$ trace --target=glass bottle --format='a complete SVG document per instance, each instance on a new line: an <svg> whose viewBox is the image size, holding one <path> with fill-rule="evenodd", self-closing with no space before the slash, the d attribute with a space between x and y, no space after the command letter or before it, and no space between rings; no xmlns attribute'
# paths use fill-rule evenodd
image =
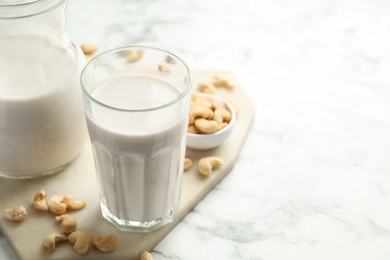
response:
<svg viewBox="0 0 390 260"><path fill-rule="evenodd" d="M71 40L65 30L67 0L38 0L32 1L0 0L0 176L19 179L33 178L58 172L68 165L80 152L86 137L86 130L82 107L79 77L85 62L85 58L81 51Z"/></svg>

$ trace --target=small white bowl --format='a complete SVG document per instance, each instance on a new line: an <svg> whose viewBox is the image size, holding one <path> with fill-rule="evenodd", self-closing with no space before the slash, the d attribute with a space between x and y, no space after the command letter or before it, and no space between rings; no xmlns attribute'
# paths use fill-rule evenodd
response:
<svg viewBox="0 0 390 260"><path fill-rule="evenodd" d="M202 150L210 149L221 145L224 141L230 137L233 131L236 120L236 111L230 103L224 99L216 95L210 94L200 94L200 93L196 96L201 96L210 97L214 99L218 99L224 103L231 114L231 119L227 126L220 130L212 134L199 134L187 133L187 148Z"/></svg>

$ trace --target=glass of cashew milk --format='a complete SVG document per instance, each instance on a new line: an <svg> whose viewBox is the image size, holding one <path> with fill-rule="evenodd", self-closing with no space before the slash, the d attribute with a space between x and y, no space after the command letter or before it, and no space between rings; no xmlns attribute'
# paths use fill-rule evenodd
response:
<svg viewBox="0 0 390 260"><path fill-rule="evenodd" d="M81 81L88 130L91 142L100 191L102 216L121 230L128 231L151 231L172 221L175 210L178 206L183 169L190 100L190 91L192 82L190 70L182 60L173 54L157 48L141 46L130 46L110 50L97 56L88 63L82 72Z"/></svg>

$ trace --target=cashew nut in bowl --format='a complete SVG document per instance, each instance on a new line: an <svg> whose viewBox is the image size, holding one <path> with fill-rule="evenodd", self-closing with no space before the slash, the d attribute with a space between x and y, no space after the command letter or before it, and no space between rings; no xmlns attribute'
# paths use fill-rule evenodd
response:
<svg viewBox="0 0 390 260"><path fill-rule="evenodd" d="M46 200L47 196L46 192L44 190L40 190L35 194L33 202L33 206L37 209L43 211L48 211L48 207L47 202Z"/></svg>
<svg viewBox="0 0 390 260"><path fill-rule="evenodd" d="M212 102L211 104L210 100L201 98L197 98L194 100L192 105L195 106L195 105L198 106L202 106L207 108L212 109Z"/></svg>
<svg viewBox="0 0 390 260"><path fill-rule="evenodd" d="M198 105L193 105L195 106L191 106L189 116L189 125L193 124L196 118L198 118L211 119L213 116L213 112L211 109L204 106Z"/></svg>
<svg viewBox="0 0 390 260"><path fill-rule="evenodd" d="M218 168L223 164L223 160L221 158L213 156L209 156L211 157L206 157L199 160L198 165L198 169L199 173L205 176L209 176L212 172L214 169Z"/></svg>
<svg viewBox="0 0 390 260"><path fill-rule="evenodd" d="M208 121L202 120L202 118L196 118L197 123L192 123L190 118L189 125L187 131L187 148L199 150L204 150L216 147L222 144L232 135L236 122L236 114L232 105L224 99L218 96L210 94L198 93L193 96L193 105L190 107L197 106L202 106L196 102L200 99L205 100L212 104L211 109L213 112L213 118L206 118ZM209 121L215 121L211 124Z"/></svg>
<svg viewBox="0 0 390 260"><path fill-rule="evenodd" d="M214 112L214 120L219 124L223 124L221 123L225 122L229 123L231 119L231 113L227 110L223 108L216 108Z"/></svg>
<svg viewBox="0 0 390 260"><path fill-rule="evenodd" d="M55 221L60 224L61 231L67 234L71 233L76 230L77 226L77 222L75 218L73 216L69 215L63 215L55 217Z"/></svg>
<svg viewBox="0 0 390 260"><path fill-rule="evenodd" d="M187 132L190 133L196 134L200 134L199 128L198 130L194 125L189 125L187 129Z"/></svg>
<svg viewBox="0 0 390 260"><path fill-rule="evenodd" d="M222 100L216 99L215 98L212 102L212 108L214 111L219 108L227 109L226 105L225 104Z"/></svg>
<svg viewBox="0 0 390 260"><path fill-rule="evenodd" d="M49 210L55 214L60 215L66 212L66 208L67 208L66 204L62 202L64 197L64 196L56 194L57 195L53 195L48 201L48 206Z"/></svg>
<svg viewBox="0 0 390 260"><path fill-rule="evenodd" d="M116 249L116 248L118 244L118 240L117 236L113 235L103 236L95 235L92 240L92 243L99 251L104 252L110 252Z"/></svg>
<svg viewBox="0 0 390 260"><path fill-rule="evenodd" d="M73 231L68 237L69 243L70 241L73 245L74 243L74 249L80 254L85 254L88 252L89 248L89 239L87 234L81 231Z"/></svg>
<svg viewBox="0 0 390 260"><path fill-rule="evenodd" d="M27 210L22 206L17 206L13 208L9 208L5 209L5 214L6 218L12 221L19 222L20 222L26 219L28 215Z"/></svg>
<svg viewBox="0 0 390 260"><path fill-rule="evenodd" d="M81 200L73 200L73 197L70 195L65 195L63 198L62 202L67 205L67 209L75 210L83 208L86 206L86 202Z"/></svg>
<svg viewBox="0 0 390 260"><path fill-rule="evenodd" d="M211 134L217 132L218 130L218 124L216 121L212 120L208 120L203 118L198 118L200 119L196 119L194 123L195 127L200 130L200 132L207 134Z"/></svg>
<svg viewBox="0 0 390 260"><path fill-rule="evenodd" d="M66 234L60 233L53 233L46 235L43 239L42 244L43 248L48 251L52 251L55 249L56 245L56 243L62 241L66 241L68 238Z"/></svg>

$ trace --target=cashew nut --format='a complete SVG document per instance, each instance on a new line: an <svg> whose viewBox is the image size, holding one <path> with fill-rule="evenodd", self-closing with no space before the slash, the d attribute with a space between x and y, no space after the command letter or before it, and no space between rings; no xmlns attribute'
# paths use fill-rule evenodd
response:
<svg viewBox="0 0 390 260"><path fill-rule="evenodd" d="M192 165L192 160L190 158L186 157L184 160L184 171L187 171Z"/></svg>
<svg viewBox="0 0 390 260"><path fill-rule="evenodd" d="M206 157L199 160L198 165L198 169L199 173L205 176L209 176L212 172L214 169L218 168L223 164L223 160L221 158L213 156L209 157Z"/></svg>
<svg viewBox="0 0 390 260"><path fill-rule="evenodd" d="M224 102L218 99L214 99L212 102L212 109L215 110L219 108L227 109L226 108L226 106Z"/></svg>
<svg viewBox="0 0 390 260"><path fill-rule="evenodd" d="M218 125L218 131L226 127L228 124L227 122L223 122L219 124Z"/></svg>
<svg viewBox="0 0 390 260"><path fill-rule="evenodd" d="M70 243L74 244L74 249L80 254L85 254L88 252L89 248L89 239L87 234L81 231L75 231L68 235L68 239Z"/></svg>
<svg viewBox="0 0 390 260"><path fill-rule="evenodd" d="M91 59L92 61L92 56L90 55L85 55L85 59L88 63Z"/></svg>
<svg viewBox="0 0 390 260"><path fill-rule="evenodd" d="M191 101L195 101L197 97L197 94L194 92L192 92L191 95Z"/></svg>
<svg viewBox="0 0 390 260"><path fill-rule="evenodd" d="M189 121L187 132L194 134L211 134L216 132L226 127L231 120L232 116L231 112L228 108L227 104L223 101L217 98L212 95L197 95L196 93L192 93L190 110Z"/></svg>
<svg viewBox="0 0 390 260"><path fill-rule="evenodd" d="M98 48L99 46L97 44L93 43L83 43L85 44L81 44L80 46L84 54L86 54L86 55L94 53Z"/></svg>
<svg viewBox="0 0 390 260"><path fill-rule="evenodd" d="M116 249L116 248L118 244L118 240L117 236L113 235L103 236L95 235L92 240L92 243L99 251L104 252L110 252Z"/></svg>
<svg viewBox="0 0 390 260"><path fill-rule="evenodd" d="M143 50L130 50L126 52L126 57L129 62L134 62L138 61L142 58L144 53Z"/></svg>
<svg viewBox="0 0 390 260"><path fill-rule="evenodd" d="M55 249L56 243L62 241L66 241L68 238L66 234L60 233L53 233L46 235L43 239L42 244L43 248L48 251L52 251Z"/></svg>
<svg viewBox="0 0 390 260"><path fill-rule="evenodd" d="M153 258L151 254L149 252L145 251L140 255L140 260L153 260Z"/></svg>
<svg viewBox="0 0 390 260"><path fill-rule="evenodd" d="M206 99L201 98L197 98L194 102L193 100L193 105L198 105L206 107L212 109L212 105L210 101Z"/></svg>
<svg viewBox="0 0 390 260"><path fill-rule="evenodd" d="M189 125L193 124L196 118L200 117L206 119L211 119L213 116L213 111L209 108L203 106L197 105L195 105L190 108L189 119Z"/></svg>
<svg viewBox="0 0 390 260"><path fill-rule="evenodd" d="M158 69L160 72L164 72L168 73L172 71L166 66L162 64L160 64L159 66L158 64Z"/></svg>
<svg viewBox="0 0 390 260"><path fill-rule="evenodd" d="M176 61L172 56L168 55L166 57L166 62L170 64L175 64L176 62Z"/></svg>
<svg viewBox="0 0 390 260"><path fill-rule="evenodd" d="M9 208L5 209L5 214L6 218L12 221L19 222L20 222L26 219L28 215L27 210L22 206L17 206L13 208Z"/></svg>
<svg viewBox="0 0 390 260"><path fill-rule="evenodd" d="M48 211L47 200L46 202L47 195L45 191L44 190L40 190L35 194L33 202L33 206L37 209L43 211Z"/></svg>
<svg viewBox="0 0 390 260"><path fill-rule="evenodd" d="M230 122L231 118L231 113L227 110L223 108L217 108L214 112L214 119L218 124L222 124L224 122Z"/></svg>
<svg viewBox="0 0 390 260"><path fill-rule="evenodd" d="M212 120L208 120L203 118L198 118L200 119L196 119L194 123L197 129L199 129L202 133L209 134L216 133L214 132L218 131L219 127L217 122Z"/></svg>
<svg viewBox="0 0 390 260"><path fill-rule="evenodd" d="M77 226L77 222L75 218L73 216L69 215L63 215L55 217L55 221L60 224L60 230L67 234L71 233L76 230Z"/></svg>
<svg viewBox="0 0 390 260"><path fill-rule="evenodd" d="M49 210L55 214L59 215L65 213L66 211L67 206L63 201L64 196L56 194L57 195L53 195L48 201L48 206Z"/></svg>
<svg viewBox="0 0 390 260"><path fill-rule="evenodd" d="M212 94L216 92L216 90L214 86L210 84L206 83L202 83L204 82L198 84L198 89L199 91L204 93L208 93Z"/></svg>
<svg viewBox="0 0 390 260"><path fill-rule="evenodd" d="M63 198L62 202L65 204L67 209L75 210L83 208L86 206L86 202L81 200L73 200L73 197L70 195L65 195Z"/></svg>
<svg viewBox="0 0 390 260"><path fill-rule="evenodd" d="M235 87L235 85L231 82L227 80L227 79L220 75L214 75L213 78L214 78L213 83L214 86L217 87L224 87L229 90L233 90Z"/></svg>
<svg viewBox="0 0 390 260"><path fill-rule="evenodd" d="M193 125L189 125L187 129L188 134L189 133L198 134L201 132Z"/></svg>

